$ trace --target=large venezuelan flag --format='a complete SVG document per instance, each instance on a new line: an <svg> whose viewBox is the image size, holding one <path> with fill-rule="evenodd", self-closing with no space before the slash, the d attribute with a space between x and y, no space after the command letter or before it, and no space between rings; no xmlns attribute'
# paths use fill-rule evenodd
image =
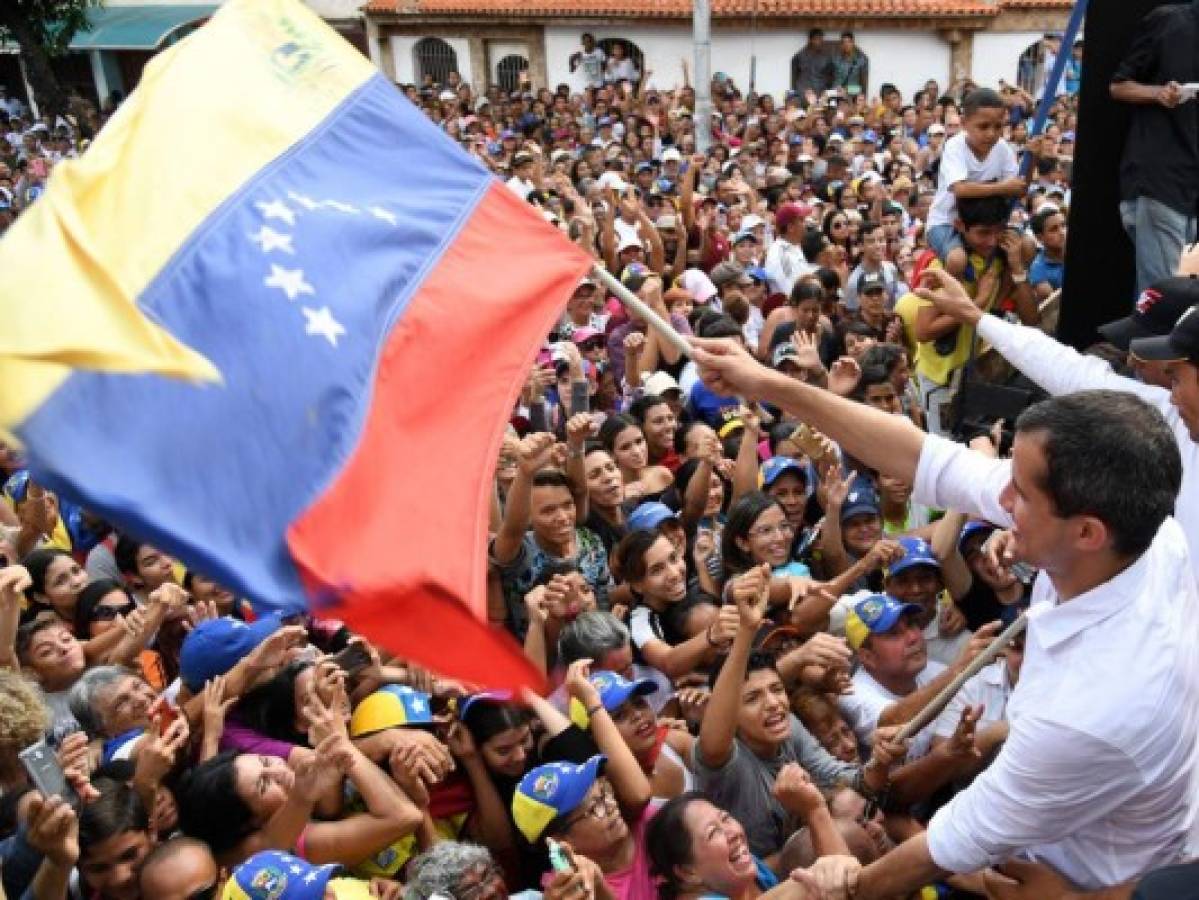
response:
<svg viewBox="0 0 1199 900"><path fill-rule="evenodd" d="M396 653L458 678L509 688L538 680L513 643L485 625L486 515L503 424L540 343L591 261L426 120L379 72L297 0L231 0L205 27L150 62L140 85L82 159L58 167L44 196L0 242L0 425L25 443L35 477L268 608L296 608L313 600Z"/></svg>

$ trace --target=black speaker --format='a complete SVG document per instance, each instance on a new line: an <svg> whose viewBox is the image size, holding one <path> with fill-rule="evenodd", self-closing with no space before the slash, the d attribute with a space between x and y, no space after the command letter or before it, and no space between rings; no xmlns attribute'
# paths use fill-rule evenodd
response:
<svg viewBox="0 0 1199 900"><path fill-rule="evenodd" d="M1078 127L1072 177L1072 195L1066 258L1066 272L1058 331L1059 339L1082 350L1099 339L1095 328L1103 323L1127 315L1132 309L1135 274L1133 247L1121 225L1118 208L1120 197L1119 169L1130 117L1130 107L1110 98L1109 87L1113 73L1129 47L1141 19L1156 7L1170 5L1162 0L1091 0L1087 11Z"/></svg>

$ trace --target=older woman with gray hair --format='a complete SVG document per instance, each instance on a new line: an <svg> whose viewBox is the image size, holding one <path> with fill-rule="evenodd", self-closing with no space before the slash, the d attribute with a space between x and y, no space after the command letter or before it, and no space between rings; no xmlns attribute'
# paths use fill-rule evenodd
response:
<svg viewBox="0 0 1199 900"><path fill-rule="evenodd" d="M670 681L657 669L635 662L630 632L623 622L609 611L590 611L580 615L563 628L558 641L559 663L565 667L580 659L593 659L592 670L612 671L631 681L649 677L659 688L647 697L655 713L659 713L674 695L674 688Z"/></svg>
<svg viewBox="0 0 1199 900"><path fill-rule="evenodd" d="M105 665L86 670L70 691L69 702L71 713L89 736L103 738L102 762L133 757L140 738L150 726L151 711L156 701L155 691L143 678L123 666Z"/></svg>
<svg viewBox="0 0 1199 900"><path fill-rule="evenodd" d="M554 875L543 893L529 890L509 895L500 869L486 848L474 844L445 841L437 844L411 862L403 896L404 900L537 900L586 900L600 895L591 885L596 885L605 896L609 896L602 886L596 865L575 855L574 859L581 871Z"/></svg>

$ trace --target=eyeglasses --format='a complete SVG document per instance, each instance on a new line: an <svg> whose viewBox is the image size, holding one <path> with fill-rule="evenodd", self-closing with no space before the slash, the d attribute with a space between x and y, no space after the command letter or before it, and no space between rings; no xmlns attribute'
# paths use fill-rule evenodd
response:
<svg viewBox="0 0 1199 900"><path fill-rule="evenodd" d="M787 521L782 523L773 525L760 526L749 530L748 535L753 538L768 538L776 535L787 537L793 534L795 530L795 526Z"/></svg>
<svg viewBox="0 0 1199 900"><path fill-rule="evenodd" d="M120 607L106 606L98 606L93 609L91 617L92 621L102 621L111 620L123 615L133 612L136 608L136 603L130 602Z"/></svg>
<svg viewBox="0 0 1199 900"><path fill-rule="evenodd" d="M566 829L588 817L598 820L604 819L609 811L618 811L619 807L612 789L604 784L595 799L582 810L581 814L574 817L565 824Z"/></svg>

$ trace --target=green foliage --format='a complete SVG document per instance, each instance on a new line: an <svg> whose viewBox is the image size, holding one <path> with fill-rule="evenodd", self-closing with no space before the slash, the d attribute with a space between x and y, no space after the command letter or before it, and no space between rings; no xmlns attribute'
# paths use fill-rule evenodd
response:
<svg viewBox="0 0 1199 900"><path fill-rule="evenodd" d="M55 56L65 53L76 32L86 27L88 10L102 5L102 0L1 0L0 5L0 40L10 40L22 45L31 42L48 55Z"/></svg>

